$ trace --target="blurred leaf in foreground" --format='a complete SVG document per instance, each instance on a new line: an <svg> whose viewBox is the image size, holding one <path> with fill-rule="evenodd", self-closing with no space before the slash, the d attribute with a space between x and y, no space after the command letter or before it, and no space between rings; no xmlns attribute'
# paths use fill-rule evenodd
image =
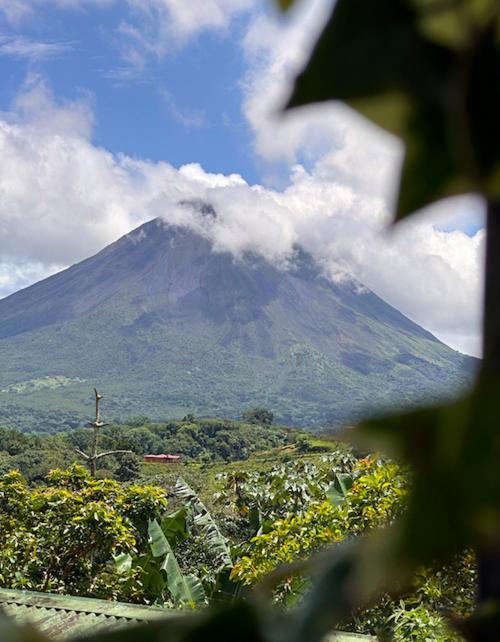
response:
<svg viewBox="0 0 500 642"><path fill-rule="evenodd" d="M401 137L406 145L406 155L402 171L397 216L401 218L444 197L470 191L477 191L492 199L500 197L500 129L497 122L500 109L500 4L495 0L457 0L453 2L441 2L436 0L338 0L305 69L297 78L288 108L325 100L342 100L380 126Z"/></svg>

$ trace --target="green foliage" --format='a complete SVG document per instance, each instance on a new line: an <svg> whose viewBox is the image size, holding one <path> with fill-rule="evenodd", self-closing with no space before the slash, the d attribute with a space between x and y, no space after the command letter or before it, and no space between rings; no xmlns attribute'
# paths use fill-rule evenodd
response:
<svg viewBox="0 0 500 642"><path fill-rule="evenodd" d="M459 642L461 638L450 630L441 616L430 611L423 605L407 610L403 603L400 608L393 613L391 617L393 624L393 638L394 642L427 642L431 640L434 642Z"/></svg>
<svg viewBox="0 0 500 642"><path fill-rule="evenodd" d="M173 492L187 502L187 506L192 516L193 524L194 528L204 540L208 551L213 556L219 570L231 569L233 565L230 548L227 540L222 534L217 524L214 520L204 504L196 494L186 483L183 479L179 478Z"/></svg>
<svg viewBox="0 0 500 642"><path fill-rule="evenodd" d="M47 486L31 489L19 473L13 470L0 479L0 582L5 587L61 592L77 595L118 595L122 577L109 565L113 557L133 553L144 544L148 518L159 514L166 505L165 493L159 489L135 486L123 487L110 480L92 480L84 467L75 465L66 471L56 470L49 473Z"/></svg>
<svg viewBox="0 0 500 642"><path fill-rule="evenodd" d="M206 603L206 597L200 580L193 574L184 575L178 563L173 550L169 542L162 529L156 520L152 520L149 524L149 534L152 556L157 559L160 566L160 570L164 572L166 586L176 605L181 606L185 605L195 607Z"/></svg>
<svg viewBox="0 0 500 642"><path fill-rule="evenodd" d="M274 418L274 414L270 411L264 408L260 407L256 407L247 410L243 413L242 418L243 421L250 424L255 424L265 426L269 426L273 424Z"/></svg>
<svg viewBox="0 0 500 642"><path fill-rule="evenodd" d="M39 482L43 480L50 470L61 466L70 465L74 459L70 447L64 438L59 436L35 436L27 435L17 431L0 428L0 474L5 473L13 469L18 469L29 482Z"/></svg>
<svg viewBox="0 0 500 642"><path fill-rule="evenodd" d="M122 454L119 458L119 463L114 473L114 477L119 481L129 481L136 480L140 474L140 460L138 456L131 454Z"/></svg>
<svg viewBox="0 0 500 642"><path fill-rule="evenodd" d="M218 491L213 503L219 512L209 512L206 505L184 481L178 479L170 501L181 506L172 513L163 516L155 503L146 501L141 489L133 485L122 488L115 482L90 480L85 469L77 465L68 471L55 471L50 476L48 485L77 495L90 493L91 501L103 501L114 510L122 503L121 495L127 493L122 511L134 525L134 545L127 547L115 547L97 575L98 595L113 595L120 600L141 601L190 610L208 603L234 602L243 585L252 585L266 579L269 570L277 574L272 583L275 598L288 608L301 602L317 571L303 558L328 546L352 539L394 519L403 509L408 484L402 471L396 466L378 458L356 459L346 447L340 445L329 454L312 456L308 459L265 466L257 460L253 464L254 470L239 470L235 464L233 471L219 474L217 481ZM473 556L462 556L450 567L419 570L413 589L399 602L387 598L367 611L355 613L350 623L344 622L341 627L374 634L398 625L403 633L421 624L418 635L413 638L419 642L445 629L438 612L452 608L459 613L468 614L474 591L475 570ZM283 563L292 565L283 575L278 566ZM14 506L11 517L17 520ZM231 544L225 532L231 533Z"/></svg>
<svg viewBox="0 0 500 642"><path fill-rule="evenodd" d="M279 426L261 425L223 419L197 419L193 421L171 421L163 423L127 424L106 426L101 430L100 443L103 450L122 449L130 450L139 455L165 453L182 455L183 459L195 459L207 462L216 461L229 461L248 458L250 454L260 450L266 450L293 443L299 434L295 431ZM84 450L90 437L88 430L79 430L68 434L67 441L74 446Z"/></svg>
<svg viewBox="0 0 500 642"><path fill-rule="evenodd" d="M143 454L163 452L182 455L183 461L195 460L207 462L228 461L246 459L254 453L294 444L300 433L280 426L263 426L222 419L201 419L189 421L173 421L165 423L154 423L145 418L137 418L132 424L107 426L101 429L99 445L105 451L119 449L132 450L133 454L121 454L98 461L98 477L113 477L120 481L131 481L139 479L141 472L140 462ZM56 435L29 435L21 432L0 427L0 474L17 468L30 483L41 483L52 469L72 464L76 460L75 448L86 451L92 436L87 428ZM149 466L160 474L160 466Z"/></svg>
<svg viewBox="0 0 500 642"><path fill-rule="evenodd" d="M276 519L301 514L312 501L322 501L326 499L333 483L337 476L346 474L353 470L356 460L349 449L339 444L336 452L311 460L306 458L277 463L263 469L244 470L240 469L217 474L217 491L215 497L218 504L227 508L231 506L235 508L234 519L244 518L251 531L244 531L248 536L269 530Z"/></svg>
<svg viewBox="0 0 500 642"><path fill-rule="evenodd" d="M317 550L328 543L338 542L390 522L402 511L407 490L407 482L399 469L393 464L381 464L370 461L363 462L355 472L355 480L348 491L345 476L343 502L337 494L333 503L328 500L320 502L321 492L312 484L312 493L316 492L316 499L308 502L307 507L301 511L294 510L287 517L274 521L268 532L256 536L252 541L252 546L248 555L243 556L236 564L233 570L233 577L251 585L282 563L291 563ZM339 475L335 474L333 483L341 486ZM330 486L323 488L323 496L329 496Z"/></svg>

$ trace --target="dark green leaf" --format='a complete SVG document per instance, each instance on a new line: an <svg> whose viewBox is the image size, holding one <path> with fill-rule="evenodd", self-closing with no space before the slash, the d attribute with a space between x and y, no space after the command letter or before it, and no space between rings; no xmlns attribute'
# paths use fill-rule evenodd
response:
<svg viewBox="0 0 500 642"><path fill-rule="evenodd" d="M392 551L396 549L392 544L392 539L398 536L397 531L387 530L374 536L345 543L335 547L331 552L311 559L311 569L316 568L321 561L321 574L314 582L312 590L307 596L302 607L292 616L288 618L289 624L280 642L319 642L342 623L351 618L354 612L360 608L368 606L379 598L384 591L389 590L394 594L403 589L410 569L393 557ZM302 572L308 567L302 565Z"/></svg>
<svg viewBox="0 0 500 642"><path fill-rule="evenodd" d="M276 0L278 5L282 10L286 10L288 9L294 4L295 0Z"/></svg>
<svg viewBox="0 0 500 642"><path fill-rule="evenodd" d="M444 197L476 190L491 199L500 199L500 129L497 122L500 109L500 20L495 0L478 0L451 2L431 2L427 0L381 0L377 2L362 0L338 0L304 71L298 76L288 108L326 100L342 100L375 123L402 137L406 146L407 156L404 164L396 218L401 218Z"/></svg>
<svg viewBox="0 0 500 642"><path fill-rule="evenodd" d="M186 507L182 507L177 511L164 517L161 522L161 529L169 541L169 542L174 543L179 540L181 541L187 539L189 535L186 522L187 512L188 512Z"/></svg>
<svg viewBox="0 0 500 642"><path fill-rule="evenodd" d="M456 178L452 154L448 144L446 133L447 129L443 113L434 107L429 106L416 111L408 117L405 137L406 147L406 153L402 170L399 196L396 214L396 219L400 219L424 207L432 202L448 196L466 191L470 191L471 185Z"/></svg>
<svg viewBox="0 0 500 642"><path fill-rule="evenodd" d="M351 474L345 473L337 473L335 477L334 483L339 490L345 495L352 487L353 483L353 478Z"/></svg>
<svg viewBox="0 0 500 642"><path fill-rule="evenodd" d="M411 562L425 564L438 559L443 560L471 545L489 547L500 529L500 436L498 429L500 422L500 407L498 403L499 380L480 383L469 396L455 403L367 422L360 427L358 434L368 440L364 442L390 451L412 465L413 473L413 489L402 525L401 556Z"/></svg>
<svg viewBox="0 0 500 642"><path fill-rule="evenodd" d="M129 571L132 567L132 557L128 554L124 553L119 555L114 558L115 566L118 573L125 573Z"/></svg>
<svg viewBox="0 0 500 642"><path fill-rule="evenodd" d="M416 28L416 13L405 0L381 0L377 3L364 0L339 0L317 43L307 67L298 78L288 106L292 107L325 100L343 100L383 126L398 134L404 133L405 115L411 102L405 97L407 93L431 97L438 93L442 76L448 57L446 50L423 39ZM390 103L394 104L387 119L385 112ZM384 108L380 109L378 105L379 99Z"/></svg>
<svg viewBox="0 0 500 642"><path fill-rule="evenodd" d="M148 529L148 533L151 550L153 557L158 558L164 556L171 550L167 539L157 521L154 519L149 521Z"/></svg>
<svg viewBox="0 0 500 642"><path fill-rule="evenodd" d="M353 481L352 476L346 473L340 473L335 475L333 482L326 491L326 495L333 506L336 506L343 502L348 491L352 487Z"/></svg>
<svg viewBox="0 0 500 642"><path fill-rule="evenodd" d="M149 524L149 535L152 554L155 558L162 557L164 558L159 569L166 573L167 580L166 585L175 602L180 605L185 604L194 606L204 604L206 600L205 592L200 581L196 576L183 574L168 540L156 520L152 520Z"/></svg>
<svg viewBox="0 0 500 642"><path fill-rule="evenodd" d="M267 641L262 632L263 627L256 611L250 604L239 602L235 605L224 609L184 616L172 616L159 621L154 621L144 625L126 627L110 632L102 632L80 639L86 642L141 642L263 642ZM30 640L20 639L19 642L33 642Z"/></svg>

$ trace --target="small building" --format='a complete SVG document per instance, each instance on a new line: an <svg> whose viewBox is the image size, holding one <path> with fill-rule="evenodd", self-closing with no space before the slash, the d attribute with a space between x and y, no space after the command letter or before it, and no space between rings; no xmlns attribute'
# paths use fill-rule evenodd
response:
<svg viewBox="0 0 500 642"><path fill-rule="evenodd" d="M144 461L154 463L173 464L178 463L182 460L180 455L163 454L149 454L144 456Z"/></svg>

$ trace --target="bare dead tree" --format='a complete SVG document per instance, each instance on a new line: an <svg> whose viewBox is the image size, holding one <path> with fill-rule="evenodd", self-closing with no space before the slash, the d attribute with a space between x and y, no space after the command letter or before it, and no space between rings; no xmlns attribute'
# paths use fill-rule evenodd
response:
<svg viewBox="0 0 500 642"><path fill-rule="evenodd" d="M132 454L132 451L128 450L116 450L106 451L99 453L98 450L98 439L100 429L108 424L102 421L100 414L100 403L103 397L98 392L94 387L95 401L95 420L87 424L88 427L93 429L93 433L90 448L90 453L86 453L79 449L75 449L76 453L87 461L92 476L96 478L97 465L97 461L102 458L112 455L119 454Z"/></svg>

